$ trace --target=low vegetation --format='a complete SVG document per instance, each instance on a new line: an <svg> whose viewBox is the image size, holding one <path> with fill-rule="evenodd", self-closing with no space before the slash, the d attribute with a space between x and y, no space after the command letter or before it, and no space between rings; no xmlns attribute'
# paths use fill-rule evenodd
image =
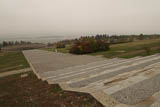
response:
<svg viewBox="0 0 160 107"><path fill-rule="evenodd" d="M22 52L3 52L1 53L0 54L0 72L3 72L13 70L21 69L29 67L29 66Z"/></svg>
<svg viewBox="0 0 160 107"><path fill-rule="evenodd" d="M85 54L97 52L110 50L109 49L109 44L105 41L92 39L90 40L84 40L78 41L70 48L69 52L75 54Z"/></svg>
<svg viewBox="0 0 160 107"><path fill-rule="evenodd" d="M156 53L160 53L160 39L153 39L149 40L140 40L132 42L124 43L116 44L112 44L109 46L110 48L109 50L105 51L90 53L88 54L93 55L103 56L107 58L112 58L116 57L125 58L130 58L138 56L144 56L151 55ZM58 52L67 53L69 53L69 49L71 48L57 48ZM51 51L55 51L55 48L50 48L47 50Z"/></svg>
<svg viewBox="0 0 160 107"><path fill-rule="evenodd" d="M121 58L130 58L138 56L145 56L157 53L160 53L160 39L155 39L153 40L144 40L138 41L127 43L119 44L115 44L110 46L110 50L109 51L105 51L101 52L93 53L90 55L101 55L108 58L120 57Z"/></svg>
<svg viewBox="0 0 160 107"><path fill-rule="evenodd" d="M91 36L85 36L75 39L70 40L66 40L60 41L51 45L50 45L52 49L49 48L48 50L53 51L66 53L79 54L85 54L98 55L102 55L105 57L109 58L116 57L129 58L137 56L144 56L156 53L160 52L159 51L160 39L160 35L155 34L151 35L146 35L142 34L138 35L119 35L121 36L114 35L110 36L105 34L101 35Z"/></svg>
<svg viewBox="0 0 160 107"><path fill-rule="evenodd" d="M3 41L2 46L4 47L9 46L20 45L33 44L31 42L27 41Z"/></svg>
<svg viewBox="0 0 160 107"><path fill-rule="evenodd" d="M44 48L45 46L45 44L41 43L34 43L27 41L2 41L4 42L0 43L0 51L20 51L34 49Z"/></svg>

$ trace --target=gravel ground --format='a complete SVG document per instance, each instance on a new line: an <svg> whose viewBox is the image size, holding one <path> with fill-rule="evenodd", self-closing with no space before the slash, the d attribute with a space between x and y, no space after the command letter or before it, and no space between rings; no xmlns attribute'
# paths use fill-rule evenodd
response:
<svg viewBox="0 0 160 107"><path fill-rule="evenodd" d="M160 74L157 75L151 78L138 83L132 86L125 89L119 91L111 95L113 97L118 100L118 101L122 103L131 105L136 104L143 102L147 99L149 99L146 101L152 100L151 96L155 93L159 91L160 91ZM144 105L143 103L141 106ZM153 100L152 102L154 102Z"/></svg>

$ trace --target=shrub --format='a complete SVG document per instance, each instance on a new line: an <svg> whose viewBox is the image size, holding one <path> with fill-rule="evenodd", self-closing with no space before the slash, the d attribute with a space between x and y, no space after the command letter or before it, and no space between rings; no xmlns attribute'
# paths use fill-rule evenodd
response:
<svg viewBox="0 0 160 107"><path fill-rule="evenodd" d="M2 44L0 42L0 52L2 52Z"/></svg>
<svg viewBox="0 0 160 107"><path fill-rule="evenodd" d="M146 54L149 55L151 54L151 47L145 46L143 46L142 49L145 50Z"/></svg>
<svg viewBox="0 0 160 107"><path fill-rule="evenodd" d="M65 48L65 44L61 42L57 42L56 44L56 48Z"/></svg>
<svg viewBox="0 0 160 107"><path fill-rule="evenodd" d="M71 47L69 52L75 54L84 54L96 52L109 50L109 44L107 42L100 40L81 40L83 41L78 41Z"/></svg>

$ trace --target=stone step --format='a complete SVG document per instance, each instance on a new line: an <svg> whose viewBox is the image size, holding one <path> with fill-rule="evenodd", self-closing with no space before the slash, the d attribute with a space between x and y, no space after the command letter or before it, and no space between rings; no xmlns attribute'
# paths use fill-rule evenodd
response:
<svg viewBox="0 0 160 107"><path fill-rule="evenodd" d="M82 91L83 92L91 92L92 95L92 92L96 92L103 91L104 93L105 94L113 97L114 99L115 97L112 96L113 94L125 89L133 86L137 84L138 83L145 81L148 79L154 78L156 75L160 75L160 62L155 64L154 64L148 67L148 66L143 69L142 69L138 71L132 71L132 73L127 76L125 75L127 74L121 75L123 78L128 77L128 78L117 81L114 83L112 83L104 85L105 82L109 82L111 79L107 81L106 81L107 79L98 83L98 81L96 84L89 86L85 87L85 88L86 91ZM120 95L122 94L120 93L117 94L118 98L115 100L120 101L120 103L126 104L126 102L129 102L127 104L131 104L133 99L135 98L137 102L135 103L134 101L134 104L138 105L135 107L149 107L147 103L144 101L150 97L150 94L145 97L142 98L144 99L138 99L141 95L137 98L137 94L136 96L131 96L135 94L133 92L130 96L129 101L128 101L127 96ZM156 98L154 94L153 96L154 100L158 100L159 96L158 98L156 93ZM141 88L137 87L135 91L140 91L142 93ZM77 88L78 89L77 91L81 92L84 88ZM152 94L159 92L160 90L156 90L158 91L153 91ZM154 105L158 103L159 102L154 102L153 106ZM148 88L152 90L151 87L148 87ZM146 91L146 88L144 88L144 91ZM121 100L119 98L119 96L121 96ZM67 89L63 88L65 89L63 90L69 90ZM128 93L125 95L128 95L129 91ZM153 88L155 86L154 84ZM73 89L68 89L71 90ZM143 104L144 106L141 105ZM112 80L114 80L113 78ZM158 107L157 105L156 107Z"/></svg>
<svg viewBox="0 0 160 107"><path fill-rule="evenodd" d="M79 79L72 80L74 79L70 79L70 81L67 77L67 79L64 79L53 81L57 83L63 82L67 82L68 81L70 87L75 88L79 88L84 87L91 83L93 83L97 81L107 79L108 77L108 79L113 77L119 74L120 74L132 71L132 70L136 70L141 69L144 67L154 63L160 62L160 56L157 60L156 58L146 62L143 61L143 63L141 63L125 68L117 70L116 70L113 72L108 73L108 72L103 73L95 75L94 74L87 78L82 78L78 80ZM48 82L50 82L49 80Z"/></svg>
<svg viewBox="0 0 160 107"><path fill-rule="evenodd" d="M105 69L102 67L106 66L113 65L111 64L123 62L123 60L118 60L120 59L116 60L118 59L113 60L113 58L111 62L111 60L106 62L103 64L99 64L93 65L85 66L84 65L82 69L73 70L72 69L68 71L69 70L65 70L63 71L64 73L61 72L61 73L56 74L55 72L51 72L50 75L45 76L47 77L42 77L43 80L47 80L53 78L59 78L72 75L79 73L87 72L88 71L95 70L99 68ZM74 67L72 68L74 69ZM56 72L58 72L57 70Z"/></svg>
<svg viewBox="0 0 160 107"><path fill-rule="evenodd" d="M109 59L101 61L98 61L83 65L76 66L72 67L67 67L69 68L62 69L55 71L51 71L43 73L42 76L45 77L52 75L56 75L57 76L63 74L61 75L65 74L69 74L70 72L74 72L78 70L88 70L95 66L95 67L102 64L103 65L104 63L104 65L108 63L118 62L117 61L119 62L120 61L126 60L122 58L112 58L114 59ZM132 59L136 59L141 57L135 57L133 58L129 58Z"/></svg>
<svg viewBox="0 0 160 107"><path fill-rule="evenodd" d="M160 63L159 61L159 63L153 64L150 65L138 70L135 70L121 74L119 74L111 78L107 79L103 79L99 81L97 81L86 86L87 87L81 87L83 88L90 89L101 90L112 87L117 84L119 84L119 82L123 81L131 77L139 75L145 75L152 74L154 73L155 75L155 71L153 71L154 69L158 64L159 67Z"/></svg>
<svg viewBox="0 0 160 107"><path fill-rule="evenodd" d="M95 78L96 76L103 75L101 76L106 75L108 75L113 73L113 75L115 71L117 71L124 70L122 73L126 71L123 69L125 69L131 66L131 65L134 66L135 66L135 63L136 65L138 61L142 62L142 63L146 61L148 59L148 60L152 60L154 58L152 57L156 57L158 55L153 55L155 56L145 57L142 59L146 59L145 61L143 60L141 59L143 58L139 59L137 61L137 59L133 61L134 60L130 61L131 60L127 61L126 61L122 63L120 63L116 65L113 64L113 65L105 67L105 69L103 68L104 70L101 69L93 71L92 69L90 72L87 72L74 75L72 75L65 77L54 79L55 78L51 79L48 80L49 84L51 82L55 83L53 82L57 83L60 82L69 81L73 80L74 82L79 79L80 79L80 82L82 77L82 81L84 79L92 78L91 77ZM120 73L122 72L117 72ZM116 72L115 74L117 74ZM89 74L86 74L87 73Z"/></svg>
<svg viewBox="0 0 160 107"><path fill-rule="evenodd" d="M92 67L97 66L103 64L109 63L113 61L117 61L121 59L115 58L113 59L109 59L101 61L98 61L90 63L83 65L81 65L70 67L63 69L62 69L55 71L44 72L42 75L43 77L47 77L51 75L57 75L55 76L60 75L66 73L74 72L74 71L78 70L82 70L87 68L90 69Z"/></svg>
<svg viewBox="0 0 160 107"><path fill-rule="evenodd" d="M154 55L145 57L128 59L111 59L107 60L90 56L77 56L64 54L60 54L56 53L38 50L33 50L31 51L24 52L25 56L31 65L32 69L40 76L45 74L48 79L48 83L53 84L57 83L65 90L83 92L88 93L107 107L112 105L114 107L129 107L133 106L140 107L159 107L160 103L160 73L160 55Z"/></svg>
<svg viewBox="0 0 160 107"><path fill-rule="evenodd" d="M98 89L104 90L102 89L108 89L113 87L117 85L118 84L123 83L123 81L128 80L128 79L133 77L136 76L142 76L148 78L152 76L156 75L160 73L160 72L154 69L158 68L156 67L160 65L160 62L157 63L153 64L152 64L143 68L144 69L134 70L133 71L118 75L110 79L108 79L102 80L96 83L91 84L90 86L91 86L95 85L93 86L99 85L102 87ZM132 83L133 82L130 82L130 86Z"/></svg>
<svg viewBox="0 0 160 107"><path fill-rule="evenodd" d="M156 92L156 93L152 95L152 97L154 100L154 101L151 105L151 107L159 107L160 105L160 91L158 92ZM140 107L140 106L139 105L139 107Z"/></svg>
<svg viewBox="0 0 160 107"><path fill-rule="evenodd" d="M105 61L103 65L102 63L102 65L98 63L94 66L95 65L89 65L92 67L87 68L87 66L83 66L84 68L85 69L80 69L76 71L71 69L70 71L69 71L65 69L64 68L63 73L58 74L54 72L51 72L49 76L49 73L46 77L42 77L42 80L44 80L48 79L46 80L50 79L55 78L53 79L62 78L68 76L69 76L79 73L83 73L87 72L92 71L102 70L102 72L104 68L105 69L109 67L110 66L112 66L116 64L122 63L127 61L136 60L140 58L141 57L137 57L128 59L123 59L119 60L121 59L116 60L115 58L115 60L113 59L106 62ZM57 72L59 73L58 70Z"/></svg>
<svg viewBox="0 0 160 107"><path fill-rule="evenodd" d="M62 54L62 55L58 53L50 52L39 50L35 50L31 51L25 51L23 52L27 59L31 66L32 65L33 65L33 69L35 69L35 70L40 76L45 72L51 71L55 71L66 68L80 65L84 65L89 63L98 61L107 60L104 58L96 57L92 56L82 55L68 55Z"/></svg>
<svg viewBox="0 0 160 107"><path fill-rule="evenodd" d="M150 97L155 93L159 91L160 91L160 69L157 69L155 74L150 75L146 76L144 76L144 75L140 77L139 75L128 79L126 80L125 80L117 85L114 86L109 89L104 90L105 93L108 94L114 98L121 103L127 104L131 105L143 102L145 100Z"/></svg>
<svg viewBox="0 0 160 107"><path fill-rule="evenodd" d="M84 87L78 88L72 88L74 89L78 89L82 90L86 89L93 90L94 88L94 91L101 90L112 87L117 84L121 81L125 80L131 77L144 74L145 72L145 74L149 74L152 73L152 69L156 66L158 65L159 67L160 63L160 62L155 64L150 65L138 70L134 70L129 72L124 72L126 73L119 74L111 78L107 79L102 79L93 83L91 83ZM66 82L60 83L60 85L62 84L66 84L64 85L68 87L70 88L72 87L69 87L69 84L72 82L70 81Z"/></svg>

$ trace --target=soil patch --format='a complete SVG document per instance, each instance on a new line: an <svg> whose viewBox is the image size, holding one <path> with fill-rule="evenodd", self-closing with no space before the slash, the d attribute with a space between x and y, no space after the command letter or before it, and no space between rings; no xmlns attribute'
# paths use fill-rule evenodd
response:
<svg viewBox="0 0 160 107"><path fill-rule="evenodd" d="M3 95L1 96L0 97L0 107L44 107L103 107L103 105L96 101L91 95L83 93L73 92L65 91L61 89L58 85L48 85L47 83L37 79L37 77L31 72L29 72L27 77L23 78L21 78L21 74L19 74L2 78L0 78L0 95Z"/></svg>

